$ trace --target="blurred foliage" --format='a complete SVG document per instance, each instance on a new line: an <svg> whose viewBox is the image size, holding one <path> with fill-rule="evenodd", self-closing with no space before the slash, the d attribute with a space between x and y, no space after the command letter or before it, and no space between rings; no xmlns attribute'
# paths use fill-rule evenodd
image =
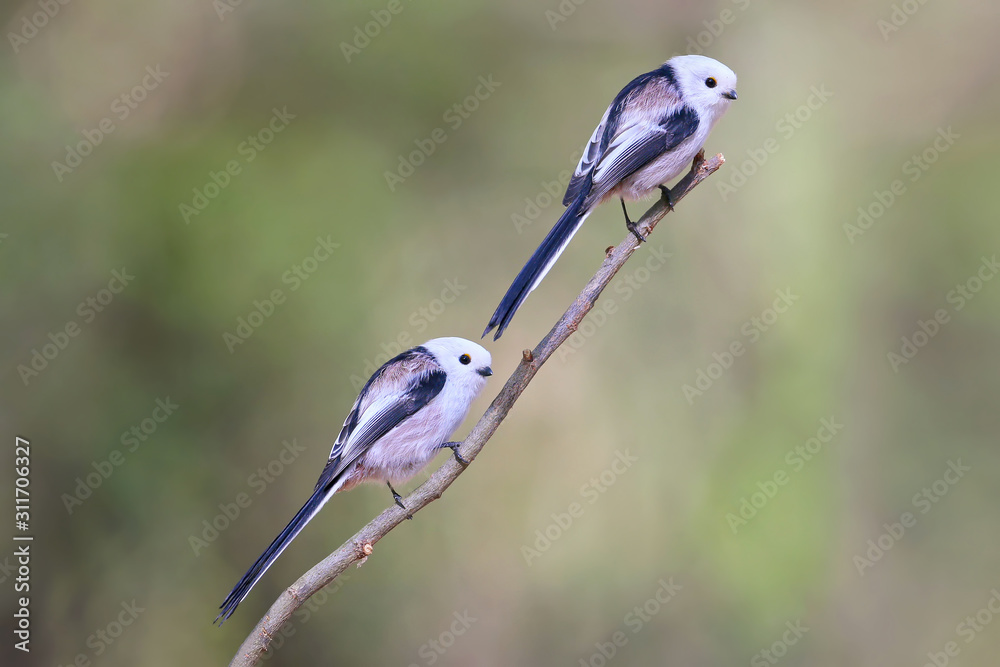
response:
<svg viewBox="0 0 1000 667"><path fill-rule="evenodd" d="M738 72L740 96L707 143L729 160L667 219L607 293L618 305L543 369L475 465L441 500L378 544L374 556L297 617L271 664L600 664L619 630L614 664L771 664L761 650L789 665L922 665L954 640L960 665L995 665L1000 625L962 626L988 604L997 581L1000 280L984 280L1000 247L997 152L1000 146L998 3L642 2L208 2L95 2L9 4L4 13L9 50L0 62L0 212L3 433L31 438L34 650L26 657L3 642L3 664L70 665L80 654L100 665L223 665L281 590L391 502L384 488L369 487L335 498L277 562L221 631L210 624L224 595L307 497L368 365L395 348L446 334L476 338L510 280L560 213L548 194L624 82L696 44ZM594 214L499 343L488 342L497 375L469 418L477 418L521 354L544 334L625 230L617 206ZM101 639L132 601L144 610L108 644ZM826 444L814 442L824 418L842 426ZM681 588L662 605L655 596L670 579ZM318 242L337 245L324 261L310 261ZM160 423L156 400L179 406ZM949 461L970 469L948 484ZM671 258L640 270L659 247ZM2 488L12 488L11 465L2 464ZM242 317L252 335L232 343ZM302 448L281 462L284 441Z"/></svg>

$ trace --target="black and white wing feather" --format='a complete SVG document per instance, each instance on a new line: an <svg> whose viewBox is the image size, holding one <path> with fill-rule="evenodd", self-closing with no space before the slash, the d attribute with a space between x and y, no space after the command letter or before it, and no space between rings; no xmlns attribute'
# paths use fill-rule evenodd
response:
<svg viewBox="0 0 1000 667"><path fill-rule="evenodd" d="M606 131L609 115L616 105L612 103L605 112L600 122L589 141L569 183L562 204L567 207L574 202L589 182L590 173L602 154L602 138Z"/></svg>
<svg viewBox="0 0 1000 667"><path fill-rule="evenodd" d="M317 490L338 478L379 439L430 402L444 387L446 375L428 351L420 346L400 354L381 367L365 385L354 404L333 447L327 464L316 485Z"/></svg>
<svg viewBox="0 0 1000 667"><path fill-rule="evenodd" d="M695 132L699 123L698 115L689 106L684 106L661 119L659 123L635 122L621 128L612 140L592 171L592 185L585 204L595 204L630 175L674 148Z"/></svg>
<svg viewBox="0 0 1000 667"><path fill-rule="evenodd" d="M593 134L570 181L563 199L563 206L570 206L583 192L586 199L585 208L594 205L619 182L663 153L675 147L698 128L698 115L682 102L673 70L668 64L638 76L623 88L608 107Z"/></svg>

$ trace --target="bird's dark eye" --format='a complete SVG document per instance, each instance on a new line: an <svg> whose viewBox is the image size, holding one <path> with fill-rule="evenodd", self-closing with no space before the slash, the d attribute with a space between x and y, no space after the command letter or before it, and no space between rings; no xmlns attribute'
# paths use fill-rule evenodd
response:
<svg viewBox="0 0 1000 667"><path fill-rule="evenodd" d="M464 365L468 365L471 361L471 357L467 354L462 354L459 358L460 363Z"/></svg>
<svg viewBox="0 0 1000 667"><path fill-rule="evenodd" d="M711 77L710 77L706 79L705 84L708 88L714 88L717 86L717 82L715 78Z"/></svg>

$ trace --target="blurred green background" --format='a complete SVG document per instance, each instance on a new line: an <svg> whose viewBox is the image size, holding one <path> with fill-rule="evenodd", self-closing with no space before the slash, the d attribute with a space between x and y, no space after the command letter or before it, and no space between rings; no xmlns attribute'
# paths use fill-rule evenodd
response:
<svg viewBox="0 0 1000 667"><path fill-rule="evenodd" d="M997 278L1000 14L997 2L580 2L124 2L10 4L3 9L7 47L0 63L0 238L3 488L12 489L15 434L32 441L32 653L23 655L4 632L2 664L199 665L223 665L280 592L392 501L385 488L367 487L336 497L283 555L221 630L210 624L225 594L306 499L361 382L394 349L448 334L476 339L510 281L562 210L552 199L612 97L627 81L677 53L704 51L737 71L740 95L706 145L729 161L670 215L612 285L581 332L544 367L473 467L436 503L378 543L374 556L297 617L269 664L540 665L995 665L1000 646L998 575L1000 284ZM513 370L523 348L535 345L626 231L616 205L594 214L500 342L487 341L497 373L457 436L463 437ZM5 628L14 608L9 546L0 548ZM250 503L228 520L239 494Z"/></svg>

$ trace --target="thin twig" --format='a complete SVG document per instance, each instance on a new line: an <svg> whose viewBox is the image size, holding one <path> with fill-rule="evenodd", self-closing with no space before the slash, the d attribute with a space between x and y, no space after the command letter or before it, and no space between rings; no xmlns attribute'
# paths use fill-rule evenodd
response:
<svg viewBox="0 0 1000 667"><path fill-rule="evenodd" d="M395 505L390 506L335 551L312 568L282 593L241 646L231 663L230 667L249 667L257 664L267 649L272 638L299 607L315 593L331 583L353 563L367 559L373 552L373 545L401 523L438 498L466 468L450 457L429 479L405 499L406 511ZM630 231L621 243L607 254L601 267L551 330L532 351L526 350L520 363L499 394L464 441L459 453L469 461L474 461L541 366L577 329L602 292L639 246L637 240ZM726 160L720 153L706 161L700 152L693 163L691 170L671 191L671 199L675 205L703 180L720 168ZM662 197L636 223L641 234L648 235L671 209Z"/></svg>

